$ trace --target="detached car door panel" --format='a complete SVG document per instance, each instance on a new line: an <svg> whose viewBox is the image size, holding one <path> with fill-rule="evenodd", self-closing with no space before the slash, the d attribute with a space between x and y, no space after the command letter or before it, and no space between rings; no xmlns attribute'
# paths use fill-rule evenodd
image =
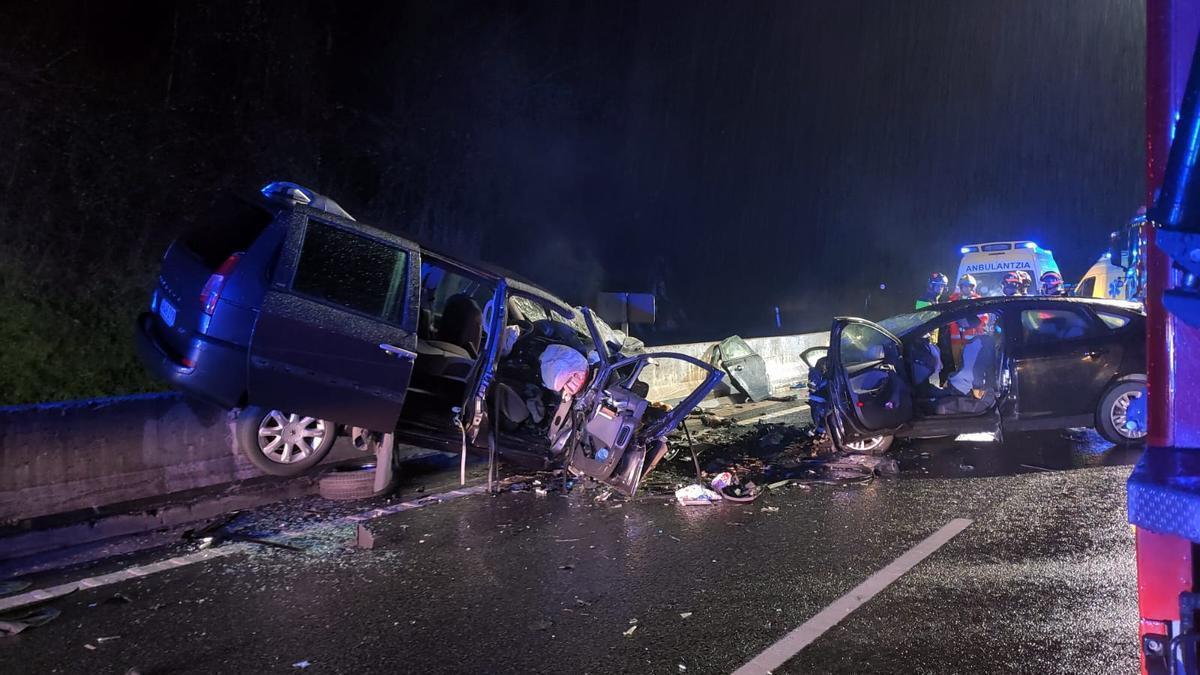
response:
<svg viewBox="0 0 1200 675"><path fill-rule="evenodd" d="M914 416L912 391L900 341L882 327L862 319L838 318L833 323L828 358L832 373L830 384L834 408L848 436L864 437L890 432L910 422Z"/></svg>
<svg viewBox="0 0 1200 675"><path fill-rule="evenodd" d="M389 432L395 427L412 372L415 357L420 255L418 246L393 235L347 221L296 216L256 322L249 355L248 400L254 404Z"/></svg>

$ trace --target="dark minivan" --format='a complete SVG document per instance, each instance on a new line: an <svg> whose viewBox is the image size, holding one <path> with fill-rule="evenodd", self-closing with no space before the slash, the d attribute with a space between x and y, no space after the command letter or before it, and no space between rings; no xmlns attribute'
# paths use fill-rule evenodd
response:
<svg viewBox="0 0 1200 675"><path fill-rule="evenodd" d="M538 287L491 268L457 261L391 232L357 222L332 200L293 183L271 183L250 199L231 197L166 251L149 310L138 318L137 341L142 360L152 372L180 390L235 411L239 449L265 473L296 475L321 462L340 432L350 433L361 448L386 432L415 445L450 449L494 447L500 455L565 468L633 495L642 479L667 452L666 436L722 378L719 370L688 355L645 351L638 342L608 327L587 308L574 308ZM639 379L647 365L664 360L683 361L701 370L700 384L672 407L649 403L647 383ZM564 345L589 359L585 386L572 395L549 389L541 376L539 357L552 345Z"/></svg>

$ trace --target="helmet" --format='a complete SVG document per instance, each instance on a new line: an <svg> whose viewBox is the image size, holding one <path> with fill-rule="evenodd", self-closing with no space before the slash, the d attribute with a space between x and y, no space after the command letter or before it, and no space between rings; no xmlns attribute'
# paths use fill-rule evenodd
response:
<svg viewBox="0 0 1200 675"><path fill-rule="evenodd" d="M948 280L946 276L939 272L934 272L929 277L927 286L929 291L939 296L948 284Z"/></svg>
<svg viewBox="0 0 1200 675"><path fill-rule="evenodd" d="M1033 280L1031 275L1025 271L1017 271L1017 275L1021 278L1020 287L1022 292L1026 292L1033 286Z"/></svg>
<svg viewBox="0 0 1200 675"><path fill-rule="evenodd" d="M961 287L967 285L973 288L977 286L977 281L971 274L965 274L959 278L958 282L958 286Z"/></svg>
<svg viewBox="0 0 1200 675"><path fill-rule="evenodd" d="M1063 283L1063 279L1060 273L1053 270L1049 270L1040 276L1040 281L1043 294L1050 295L1058 292L1061 288Z"/></svg>
<svg viewBox="0 0 1200 675"><path fill-rule="evenodd" d="M1004 294L1010 296L1018 293L1022 283L1022 277L1017 271L1010 271L1005 274L1002 280L1002 287Z"/></svg>

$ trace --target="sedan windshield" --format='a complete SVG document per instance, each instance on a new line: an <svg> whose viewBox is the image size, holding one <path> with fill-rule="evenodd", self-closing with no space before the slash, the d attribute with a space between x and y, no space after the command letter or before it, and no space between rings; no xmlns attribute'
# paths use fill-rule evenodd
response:
<svg viewBox="0 0 1200 675"><path fill-rule="evenodd" d="M913 328L926 322L938 316L942 312L927 309L916 312L894 316L879 322L879 324L893 335L899 337Z"/></svg>

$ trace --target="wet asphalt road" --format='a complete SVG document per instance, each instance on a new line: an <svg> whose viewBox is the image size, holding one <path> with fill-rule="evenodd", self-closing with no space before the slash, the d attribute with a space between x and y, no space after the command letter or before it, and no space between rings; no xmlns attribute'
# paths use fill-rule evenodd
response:
<svg viewBox="0 0 1200 675"><path fill-rule="evenodd" d="M779 672L934 673L967 672L1136 673L1136 594L1132 538L1124 513L1124 481L1138 453L1107 448L1090 432L1076 440L1048 433L1007 437L1005 443L920 442L901 451L902 476L865 483L807 484L767 495L754 504L682 507L661 496L596 503L586 491L540 497L528 492L466 497L384 518L373 525L379 538L373 551L350 549L351 525L329 525L291 542L307 548L303 553L256 548L224 558L72 595L57 602L63 616L48 625L0 641L0 672L141 673L373 672L722 673L734 670L953 518L971 518L971 526L788 662ZM77 578L179 554L183 549L106 562L73 573ZM321 510L310 501L267 508L256 517L263 528L294 510ZM127 604L102 603L118 591L133 600Z"/></svg>

